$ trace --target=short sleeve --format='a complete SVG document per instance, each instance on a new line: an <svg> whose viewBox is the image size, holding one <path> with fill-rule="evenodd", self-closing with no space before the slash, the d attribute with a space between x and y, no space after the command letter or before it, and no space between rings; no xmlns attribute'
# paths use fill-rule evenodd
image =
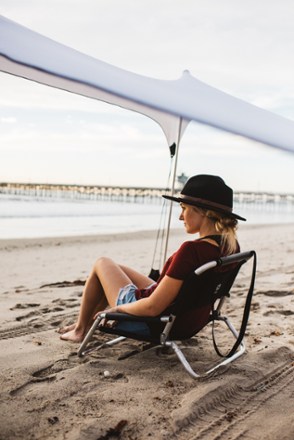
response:
<svg viewBox="0 0 294 440"><path fill-rule="evenodd" d="M205 263L209 261L220 257L220 251L219 247L213 245L207 242L201 241L187 241L182 244L178 251L174 254L167 270L165 274L173 278L183 280L200 266Z"/></svg>

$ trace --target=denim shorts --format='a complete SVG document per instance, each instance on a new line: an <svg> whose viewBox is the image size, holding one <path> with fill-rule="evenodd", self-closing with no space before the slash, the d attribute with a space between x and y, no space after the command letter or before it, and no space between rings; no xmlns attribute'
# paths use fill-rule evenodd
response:
<svg viewBox="0 0 294 440"><path fill-rule="evenodd" d="M150 331L148 326L144 323L133 322L121 322L116 324L115 328L122 330L133 332L145 336L150 336ZM117 301L115 305L119 305L131 303L137 301L135 294L137 287L133 284L128 284L119 290Z"/></svg>

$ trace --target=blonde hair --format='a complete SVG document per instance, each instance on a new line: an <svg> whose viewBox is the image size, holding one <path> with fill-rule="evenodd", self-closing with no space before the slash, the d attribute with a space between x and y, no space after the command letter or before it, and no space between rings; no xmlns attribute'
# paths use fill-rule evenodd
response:
<svg viewBox="0 0 294 440"><path fill-rule="evenodd" d="M205 213L206 217L213 221L216 231L220 233L222 238L221 247L226 254L230 254L236 252L238 247L237 240L237 236L236 232L238 227L238 220L231 217L227 217L223 214L208 209Z"/></svg>
<svg viewBox="0 0 294 440"><path fill-rule="evenodd" d="M221 249L226 255L231 254L236 252L238 248L237 236L238 220L234 218L225 216L226 215L212 210L208 210L193 206L194 210L200 212L212 221L217 232L221 234Z"/></svg>

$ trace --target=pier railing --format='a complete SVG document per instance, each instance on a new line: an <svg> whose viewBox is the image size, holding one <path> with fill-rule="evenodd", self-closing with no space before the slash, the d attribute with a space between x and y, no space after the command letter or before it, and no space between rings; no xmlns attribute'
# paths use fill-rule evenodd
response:
<svg viewBox="0 0 294 440"><path fill-rule="evenodd" d="M143 203L151 200L156 201L161 201L161 195L168 193L168 189L162 188L132 187L128 187L104 185L81 185L59 184L27 183L9 183L5 182L0 184L0 194L37 197L38 198L63 198L75 200L83 199L90 200L101 200L118 201L141 202ZM270 203L281 204L294 204L294 194L280 193L244 191L237 191L234 195L234 202L241 204L266 204Z"/></svg>

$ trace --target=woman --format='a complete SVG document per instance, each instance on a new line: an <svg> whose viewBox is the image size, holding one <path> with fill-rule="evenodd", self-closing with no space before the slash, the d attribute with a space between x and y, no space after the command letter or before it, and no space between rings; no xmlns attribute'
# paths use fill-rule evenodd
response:
<svg viewBox="0 0 294 440"><path fill-rule="evenodd" d="M185 279L198 267L210 260L239 251L239 247L236 236L238 219L246 220L232 212L233 202L233 192L220 177L209 175L196 175L189 179L185 185L179 197L167 196L162 197L180 203L182 210L179 218L183 221L188 234L199 234L199 238L192 241L186 241L166 262L159 279L156 283L148 277L130 268L116 263L108 258L101 258L97 260L85 285L78 319L75 324L60 329L61 339L76 342L82 342L97 313L110 305L109 311L126 313L141 316L157 316L169 307L177 296Z"/></svg>

